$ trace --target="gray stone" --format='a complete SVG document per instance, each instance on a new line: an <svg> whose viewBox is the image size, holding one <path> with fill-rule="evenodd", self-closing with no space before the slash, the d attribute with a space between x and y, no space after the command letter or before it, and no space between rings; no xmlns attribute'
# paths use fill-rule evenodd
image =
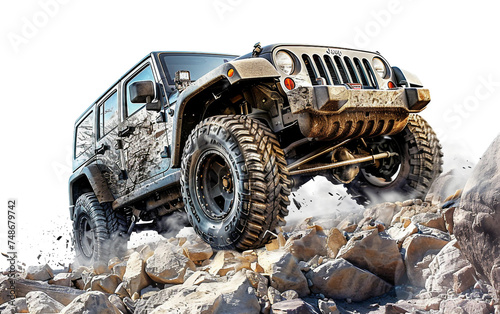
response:
<svg viewBox="0 0 500 314"><path fill-rule="evenodd" d="M26 296L26 301L27 307L30 313L34 314L57 313L61 312L64 307L61 303L55 300L49 296L45 293L40 291L29 292Z"/></svg>
<svg viewBox="0 0 500 314"><path fill-rule="evenodd" d="M110 302L104 293L97 291L90 291L76 298L69 304L59 313L64 314L85 314L89 313L110 314L121 314L119 310Z"/></svg>
<svg viewBox="0 0 500 314"><path fill-rule="evenodd" d="M272 313L275 314L319 314L311 305L307 303L300 299L295 299L291 300L287 300L276 303L272 305Z"/></svg>
<svg viewBox="0 0 500 314"><path fill-rule="evenodd" d="M311 289L313 293L321 293L330 298L337 299L344 299L349 298L355 301L362 301L375 296L379 296L389 291L391 287L391 285L373 274L367 271L360 269L344 259L340 258L332 261L328 261L313 270L312 279L313 285Z"/></svg>

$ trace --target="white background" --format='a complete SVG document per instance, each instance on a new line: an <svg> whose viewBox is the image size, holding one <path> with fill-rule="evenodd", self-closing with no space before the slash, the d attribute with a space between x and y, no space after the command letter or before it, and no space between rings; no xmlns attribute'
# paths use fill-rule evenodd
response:
<svg viewBox="0 0 500 314"><path fill-rule="evenodd" d="M498 33L500 26L498 10L493 1L330 1L254 1L228 0L164 1L27 0L3 2L0 6L0 107L1 160L0 165L0 252L6 252L7 198L18 199L18 250L21 260L33 265L39 259L55 264L69 239L67 180L71 173L71 146L74 121L98 96L147 53L154 50L200 51L242 54L252 51L253 44L260 41L264 45L279 42L303 43L351 47L381 52L393 64L417 74L431 92L432 102L422 114L438 132L445 152L445 169L460 168L477 161L499 130L500 56ZM326 196L316 190L314 201L320 210L329 210L328 202L321 202ZM0 256L0 269L6 269L7 261Z"/></svg>

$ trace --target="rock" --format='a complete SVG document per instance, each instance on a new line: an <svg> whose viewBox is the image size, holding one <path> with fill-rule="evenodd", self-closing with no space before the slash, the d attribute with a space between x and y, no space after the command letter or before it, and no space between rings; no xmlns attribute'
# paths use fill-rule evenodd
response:
<svg viewBox="0 0 500 314"><path fill-rule="evenodd" d="M152 296L153 296L161 290L159 287L148 286L140 291L140 295L141 299L146 299ZM164 286L164 288L168 288L169 286L173 286L173 284L168 284Z"/></svg>
<svg viewBox="0 0 500 314"><path fill-rule="evenodd" d="M192 275L186 280L185 279L184 285L187 286L200 285L201 283L220 282L221 278L213 275L205 271L197 271Z"/></svg>
<svg viewBox="0 0 500 314"><path fill-rule="evenodd" d="M392 284L398 284L405 272L404 264L396 242L384 233L380 233L376 230L357 232L338 253L338 257L346 260L358 267L367 270Z"/></svg>
<svg viewBox="0 0 500 314"><path fill-rule="evenodd" d="M72 302L62 309L61 314L84 314L88 313L111 314L121 314L119 310L110 302L104 293L97 291L90 291L74 299Z"/></svg>
<svg viewBox="0 0 500 314"><path fill-rule="evenodd" d="M204 283L197 287L194 292L192 287L184 287L171 296L160 306L150 313L172 313L175 309L175 313L260 313L260 306L254 291L244 273L240 271L234 275L230 281L226 282L208 283ZM136 313L147 313L141 311L148 306L136 309ZM148 300L148 301L154 298L165 290L164 289L156 295ZM157 297L153 302L158 302ZM167 290L176 288L174 287L166 289Z"/></svg>
<svg viewBox="0 0 500 314"><path fill-rule="evenodd" d="M338 314L340 313L335 302L336 301L331 300L325 301L320 299L319 301L318 299L318 307L321 313L324 314Z"/></svg>
<svg viewBox="0 0 500 314"><path fill-rule="evenodd" d="M459 294L465 291L474 286L476 282L474 269L471 265L467 265L458 271L454 273L453 274L453 291L458 294Z"/></svg>
<svg viewBox="0 0 500 314"><path fill-rule="evenodd" d="M236 272L242 269L250 269L250 264L245 258L241 258L240 252L232 251L227 250L225 251L219 251L216 255L213 260L209 265L210 269L209 272L213 275L217 275L224 276L231 271Z"/></svg>
<svg viewBox="0 0 500 314"><path fill-rule="evenodd" d="M0 313L2 314L29 313L29 310L27 306L26 299L27 298L22 297L11 300L7 303L0 304Z"/></svg>
<svg viewBox="0 0 500 314"><path fill-rule="evenodd" d="M119 264L123 262L122 261L121 259L117 257L115 257L111 258L108 262L107 267L108 265L108 270L111 271L113 270L114 266Z"/></svg>
<svg viewBox="0 0 500 314"><path fill-rule="evenodd" d="M483 301L474 300L452 299L450 300L445 300L440 303L440 307L439 309L441 313L469 313L480 314L482 313L487 314L493 312L493 308L487 303ZM464 311L456 311L460 309Z"/></svg>
<svg viewBox="0 0 500 314"><path fill-rule="evenodd" d="M100 291L102 292L111 294L115 292L118 285L122 282L118 275L111 274L104 274L93 277L91 281L91 290L94 291Z"/></svg>
<svg viewBox="0 0 500 314"><path fill-rule="evenodd" d="M272 305L272 313L275 314L318 314L318 312L312 306L300 299L295 299L291 300L287 300L276 303Z"/></svg>
<svg viewBox="0 0 500 314"><path fill-rule="evenodd" d="M156 282L167 284L180 284L184 282L184 277L187 269L195 270L196 268L192 261L182 254L182 251L177 247L167 242L161 242L158 246L151 257L147 259L145 270L149 277Z"/></svg>
<svg viewBox="0 0 500 314"><path fill-rule="evenodd" d="M438 204L443 202L446 198L457 190L462 189L465 185L468 179L471 174L471 170L467 170L470 168L462 169L454 169L440 175L432 184L427 194L426 199L433 204Z"/></svg>
<svg viewBox="0 0 500 314"><path fill-rule="evenodd" d="M408 278L411 284L418 287L425 287L425 280L430 275L430 271L427 269L433 258L448 242L431 236L418 234L414 234L407 238L403 243L402 248L402 252L404 252L404 261Z"/></svg>
<svg viewBox="0 0 500 314"><path fill-rule="evenodd" d="M394 224L399 222L404 223L406 219L410 219L410 221L413 216L424 213L436 213L439 211L439 207L437 205L435 206L428 206L418 205L412 204L414 205L403 206L399 212L395 214L391 222L391 225L395 225ZM423 204L426 205L428 204Z"/></svg>
<svg viewBox="0 0 500 314"><path fill-rule="evenodd" d="M272 287L270 287L269 286L267 295L271 305L275 303L281 302L283 299L280 292L276 289Z"/></svg>
<svg viewBox="0 0 500 314"><path fill-rule="evenodd" d="M335 260L329 261L312 270L312 281L313 285L311 289L313 293L321 293L330 298L337 299L344 299L349 298L355 301L362 301L375 296L379 296L389 291L391 285L373 274L367 271L360 269L344 259L340 258Z"/></svg>
<svg viewBox="0 0 500 314"><path fill-rule="evenodd" d="M285 300L290 300L299 298L299 296L297 292L293 290L287 290L281 294L281 297Z"/></svg>
<svg viewBox="0 0 500 314"><path fill-rule="evenodd" d="M60 273L56 275L53 278L48 281L49 284L64 286L70 287L72 283L73 274L69 273Z"/></svg>
<svg viewBox="0 0 500 314"><path fill-rule="evenodd" d="M452 235L454 231L454 228L453 217L456 207L452 206L454 207L445 208L443 211L443 218L445 222L445 225L446 229L450 235Z"/></svg>
<svg viewBox="0 0 500 314"><path fill-rule="evenodd" d="M411 222L415 224L418 224L423 225L427 227L434 228L444 232L449 232L446 228L444 219L442 215L437 213L421 213L411 217Z"/></svg>
<svg viewBox="0 0 500 314"><path fill-rule="evenodd" d="M127 266L127 262L122 262L113 266L112 271L112 273L118 275L123 281L123 277L126 271Z"/></svg>
<svg viewBox="0 0 500 314"><path fill-rule="evenodd" d="M327 255L327 246L326 246L328 238L320 226L316 226L309 227L304 231L302 231L289 238L285 246L287 251L289 251L293 256L299 260L307 261L316 255L320 255L325 256Z"/></svg>
<svg viewBox="0 0 500 314"><path fill-rule="evenodd" d="M21 279L16 279L16 297L25 297L29 292L36 291L41 291L45 293L52 298L64 305L68 304L74 299L78 296L83 294L85 292L80 290L68 287L55 285L50 285L45 282L36 281Z"/></svg>
<svg viewBox="0 0 500 314"><path fill-rule="evenodd" d="M331 228L328 234L327 243L327 255L332 258L336 257L340 248L347 243L347 241L344 236L340 231L340 230L336 228Z"/></svg>
<svg viewBox="0 0 500 314"><path fill-rule="evenodd" d="M61 312L64 307L61 303L55 300L42 291L31 291L26 296L26 301L27 307L30 313L34 314L57 313Z"/></svg>
<svg viewBox="0 0 500 314"><path fill-rule="evenodd" d="M16 289L16 286L14 286L14 282L10 283L9 277L0 275L0 304L2 304L11 300L11 296L10 292L15 289ZM16 283L17 285L17 280Z"/></svg>
<svg viewBox="0 0 500 314"><path fill-rule="evenodd" d="M417 299L403 300L399 300L395 305L406 312L411 313L422 311L439 310L442 299L435 297L427 299Z"/></svg>
<svg viewBox="0 0 500 314"><path fill-rule="evenodd" d="M136 250L140 255L143 260L145 261L153 255L155 250L156 246L151 243L150 244L146 244L142 246ZM163 242L162 242L160 243L165 243Z"/></svg>
<svg viewBox="0 0 500 314"><path fill-rule="evenodd" d="M271 282L271 286L280 291L294 290L301 296L305 296L309 294L309 290L306 279L300 269L294 257L289 253L282 250L275 250L277 251L264 252L268 254L263 254L259 255L259 263L262 265L265 272L270 275Z"/></svg>
<svg viewBox="0 0 500 314"><path fill-rule="evenodd" d="M393 239L395 240L399 248L401 248L404 241L409 236L418 232L418 229L416 225L412 223L409 219L405 224L401 223L397 223L395 224L387 230L387 234Z"/></svg>
<svg viewBox="0 0 500 314"><path fill-rule="evenodd" d="M124 284L122 281L117 287L114 292L116 294L121 298L130 297L130 296L127 290L125 289Z"/></svg>
<svg viewBox="0 0 500 314"><path fill-rule="evenodd" d="M182 246L185 256L195 263L203 261L209 259L213 255L213 251L210 245L205 242L198 237L187 240Z"/></svg>
<svg viewBox="0 0 500 314"><path fill-rule="evenodd" d="M29 266L26 271L25 274L25 279L32 280L45 281L50 279L54 277L53 271L50 267L49 265L45 264L46 265L34 266Z"/></svg>
<svg viewBox="0 0 500 314"><path fill-rule="evenodd" d="M454 232L463 253L475 269L480 278L489 282L496 292L496 301L500 301L500 227L500 203L497 198L500 190L500 161L498 157L500 153L500 136L497 137L481 158L464 188L461 198L460 206L454 212Z"/></svg>
<svg viewBox="0 0 500 314"><path fill-rule="evenodd" d="M164 289L160 291L146 300L142 299L137 302L135 308L135 314L145 314L150 313L156 308L160 306L166 302L175 298L183 298L188 295L196 291L196 287L191 287L183 285L177 285ZM124 297L124 305L126 299Z"/></svg>
<svg viewBox="0 0 500 314"><path fill-rule="evenodd" d="M113 294L109 296L108 299L121 313L125 314L128 312L122 300L116 295Z"/></svg>
<svg viewBox="0 0 500 314"><path fill-rule="evenodd" d="M134 252L129 258L127 262L127 266L126 271L123 277L124 287L131 296L135 293L140 291L151 283L151 279L147 275L145 271L145 265L144 261L141 256L138 252Z"/></svg>
<svg viewBox="0 0 500 314"><path fill-rule="evenodd" d="M429 267L431 274L426 281L425 286L428 291L435 291L441 293L446 293L448 289L453 288L453 274L469 264L456 246L456 239L443 247L441 251L437 254L429 265Z"/></svg>
<svg viewBox="0 0 500 314"><path fill-rule="evenodd" d="M432 236L433 237L446 241L451 241L451 238L449 234L440 230L433 228L428 227L420 224L416 224L419 230L419 234Z"/></svg>
<svg viewBox="0 0 500 314"><path fill-rule="evenodd" d="M260 298L267 294L268 286L268 279L259 273L258 273L251 271L247 271L246 273L247 279L248 279L251 286L256 289L256 296Z"/></svg>
<svg viewBox="0 0 500 314"><path fill-rule="evenodd" d="M381 204L375 205L365 210L362 217L368 218L369 217L375 220L383 223L384 225L389 226L391 223L393 216L401 209L398 205L394 203L387 202Z"/></svg>

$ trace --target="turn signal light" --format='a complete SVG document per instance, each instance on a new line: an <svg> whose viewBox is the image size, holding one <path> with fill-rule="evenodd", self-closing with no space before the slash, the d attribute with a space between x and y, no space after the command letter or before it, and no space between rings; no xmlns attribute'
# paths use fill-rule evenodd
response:
<svg viewBox="0 0 500 314"><path fill-rule="evenodd" d="M290 78L286 78L284 81L285 87L289 90L291 90L295 88L295 82Z"/></svg>
<svg viewBox="0 0 500 314"><path fill-rule="evenodd" d="M391 81L388 82L388 87L389 89L393 89L396 88L396 85Z"/></svg>
<svg viewBox="0 0 500 314"><path fill-rule="evenodd" d="M227 73L228 77L232 77L234 74L234 69L229 69Z"/></svg>

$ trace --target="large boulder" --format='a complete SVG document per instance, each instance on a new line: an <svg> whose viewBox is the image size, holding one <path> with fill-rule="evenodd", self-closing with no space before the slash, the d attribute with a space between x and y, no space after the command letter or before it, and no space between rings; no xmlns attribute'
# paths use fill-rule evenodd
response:
<svg viewBox="0 0 500 314"><path fill-rule="evenodd" d="M463 191L459 208L454 211L454 233L464 255L470 262L482 279L486 280L496 289L497 301L500 295L500 200L498 196L500 192L500 136L498 136L484 154L476 166Z"/></svg>
<svg viewBox="0 0 500 314"><path fill-rule="evenodd" d="M145 263L140 253L134 252L129 258L127 262L127 266L126 271L123 277L124 287L126 289L130 296L132 296L136 293L140 293L141 290L146 287L151 283L151 279L148 276L145 271Z"/></svg>
<svg viewBox="0 0 500 314"><path fill-rule="evenodd" d="M55 300L42 291L31 291L26 296L26 301L27 307L30 313L36 314L55 313L59 313L65 307L61 303Z"/></svg>
<svg viewBox="0 0 500 314"><path fill-rule="evenodd" d="M340 258L325 263L314 269L312 272L311 278L313 285L311 289L313 293L320 293L330 298L337 299L350 299L354 301L362 301L372 297L379 296L389 291L391 287L391 285L368 271L360 269L344 259Z"/></svg>
<svg viewBox="0 0 500 314"><path fill-rule="evenodd" d="M188 287L178 290L177 294L172 295L160 306L150 313L152 313L226 313L240 313L245 314L256 313L260 313L260 306L254 291L249 282L244 272L237 272L229 282L201 283L193 292L193 287ZM187 289L188 293L183 292L183 289Z"/></svg>
<svg viewBox="0 0 500 314"><path fill-rule="evenodd" d="M344 246L347 242L347 241L342 233L339 229L335 228L331 228L328 234L327 243L327 252L329 257L334 258L337 256L338 252L342 246Z"/></svg>
<svg viewBox="0 0 500 314"><path fill-rule="evenodd" d="M314 308L314 307L300 299L293 299L291 300L287 300L275 303L272 306L272 313L275 314L319 314Z"/></svg>
<svg viewBox="0 0 500 314"><path fill-rule="evenodd" d="M469 264L456 246L456 239L443 247L439 253L435 256L433 260L429 265L429 267L431 274L426 280L425 286L428 291L435 291L439 293L446 293L448 289L453 288L453 274L457 272Z"/></svg>
<svg viewBox="0 0 500 314"><path fill-rule="evenodd" d="M29 266L26 270L24 276L25 274L25 279L43 281L48 280L54 277L53 271L49 265L45 264L46 265L34 266Z"/></svg>
<svg viewBox="0 0 500 314"><path fill-rule="evenodd" d="M408 279L412 285L424 288L425 284L427 278L431 273L428 267L434 258L439 252L439 251L449 242L432 236L419 234L415 234L410 236L403 242L402 251L404 254L404 261L406 268Z"/></svg>
<svg viewBox="0 0 500 314"><path fill-rule="evenodd" d="M190 237L182 246L185 256L189 258L192 262L198 263L208 259L213 255L213 251L210 245L205 242L199 237Z"/></svg>
<svg viewBox="0 0 500 314"><path fill-rule="evenodd" d="M338 254L338 258L343 258L359 268L365 269L378 276L391 284L399 283L405 272L405 267L397 243L385 233L379 233L376 228L372 230L359 232L350 239L346 245L342 247Z"/></svg>
<svg viewBox="0 0 500 314"><path fill-rule="evenodd" d="M184 282L184 276L188 269L195 270L195 266L194 263L182 254L182 249L167 242L161 242L156 249L151 257L147 259L145 270L149 277L156 282L166 284L179 284Z"/></svg>
<svg viewBox="0 0 500 314"><path fill-rule="evenodd" d="M461 169L453 169L447 172L440 175L432 184L425 199L433 204L438 204L443 202L448 196L452 194L456 191L464 187L468 179L471 174L471 169L465 167Z"/></svg>
<svg viewBox="0 0 500 314"><path fill-rule="evenodd" d="M110 293L110 294L114 293L119 284L122 282L119 276L118 275L110 274L101 274L103 275L99 275L92 277L91 284L91 290L94 291L100 291L106 293Z"/></svg>
<svg viewBox="0 0 500 314"><path fill-rule="evenodd" d="M259 255L259 264L261 264L264 270L264 272L270 275L271 282L271 286L282 292L289 290L294 290L301 296L305 296L310 293L306 279L292 254L281 250L276 250L274 251L265 252Z"/></svg>
<svg viewBox="0 0 500 314"><path fill-rule="evenodd" d="M285 245L286 249L296 258L299 260L307 261L317 255L326 256L327 254L327 241L328 237L320 226L315 225L295 234L289 239Z"/></svg>
<svg viewBox="0 0 500 314"><path fill-rule="evenodd" d="M62 309L61 314L85 314L89 313L110 314L122 314L108 299L104 293L97 291L90 291L74 299L72 302Z"/></svg>

